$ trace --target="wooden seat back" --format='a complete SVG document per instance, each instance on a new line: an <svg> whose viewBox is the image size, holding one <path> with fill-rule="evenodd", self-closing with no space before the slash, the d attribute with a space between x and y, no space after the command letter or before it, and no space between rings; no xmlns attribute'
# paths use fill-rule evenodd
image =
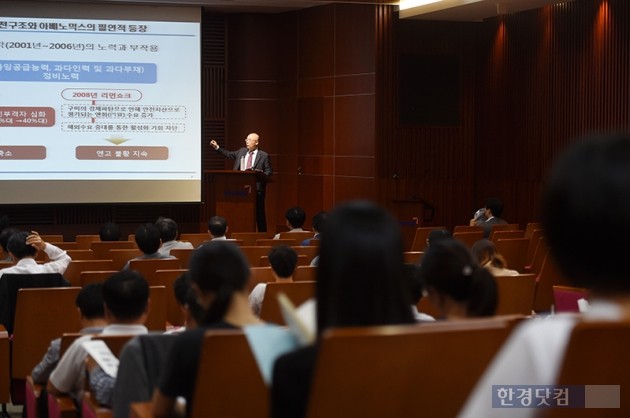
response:
<svg viewBox="0 0 630 418"><path fill-rule="evenodd" d="M302 231L290 232L279 232L279 239L292 239L296 241L296 245L301 245L302 241L309 239L314 237L315 232L311 231Z"/></svg>
<svg viewBox="0 0 630 418"><path fill-rule="evenodd" d="M352 416L366 418L418 416L421 409L423 416L436 418L456 416L471 390L509 334L508 321L493 319L483 319L401 326L365 327L333 329L325 332L320 346L307 415L308 418L339 418Z"/></svg>
<svg viewBox="0 0 630 418"><path fill-rule="evenodd" d="M95 259L93 251L89 250L81 250L78 249L74 250L65 250L72 260L91 260Z"/></svg>
<svg viewBox="0 0 630 418"><path fill-rule="evenodd" d="M260 318L264 321L281 325L286 325L277 300L277 296L280 292L285 293L295 306L298 306L309 299L315 297L315 282L305 282L277 283L267 283L264 297L261 308Z"/></svg>
<svg viewBox="0 0 630 418"><path fill-rule="evenodd" d="M250 267L251 276L247 286L247 292L250 293L257 284L262 283L266 283L275 282L275 275L274 277L272 267L269 266L265 267Z"/></svg>
<svg viewBox="0 0 630 418"><path fill-rule="evenodd" d="M100 237L101 236L92 234L93 235L76 235L75 237L75 241L77 244L78 249L90 249L90 243L94 241L100 241Z"/></svg>
<svg viewBox="0 0 630 418"><path fill-rule="evenodd" d="M526 224L526 226L524 236L525 237L531 237L534 230L542 230L543 228L542 223L540 222L530 222Z"/></svg>
<svg viewBox="0 0 630 418"><path fill-rule="evenodd" d="M483 239L483 231L480 229L476 231L462 232L457 232L453 233L453 238L458 240L462 242L470 249L474 243L482 239Z"/></svg>
<svg viewBox="0 0 630 418"><path fill-rule="evenodd" d="M504 257L508 268L516 270L520 273L525 272L525 263L530 240L529 238L512 238L508 239L499 239L496 243L496 251Z"/></svg>
<svg viewBox="0 0 630 418"><path fill-rule="evenodd" d="M63 236L62 234L40 234L40 236L44 242L62 242L64 241Z"/></svg>
<svg viewBox="0 0 630 418"><path fill-rule="evenodd" d="M523 236L530 239L530 243L528 247L526 259L525 266L531 266L533 260L537 245L539 244L539 240L543 235L543 229L532 230L529 236Z"/></svg>
<svg viewBox="0 0 630 418"><path fill-rule="evenodd" d="M537 282L534 300L533 308L537 313L546 312L550 312L553 304L553 285L566 285L570 284L560 271L550 254L547 254L540 272L537 277Z"/></svg>
<svg viewBox="0 0 630 418"><path fill-rule="evenodd" d="M149 313L145 325L150 331L165 331L166 327L167 294L167 290L165 286L150 286L150 300Z"/></svg>
<svg viewBox="0 0 630 418"><path fill-rule="evenodd" d="M80 274L84 271L103 271L120 270L115 268L112 260L104 259L100 260L72 260L64 273L64 277L69 281L72 286L80 286Z"/></svg>
<svg viewBox="0 0 630 418"><path fill-rule="evenodd" d="M79 285L82 287L92 283L102 283L113 274L118 271L112 270L105 270L103 271L84 271L80 273L79 280Z"/></svg>
<svg viewBox="0 0 630 418"><path fill-rule="evenodd" d="M298 266L295 271L294 276L294 281L298 282L305 281L313 282L317 280L317 266L312 266Z"/></svg>
<svg viewBox="0 0 630 418"><path fill-rule="evenodd" d="M184 233L180 234L179 240L184 241L190 242L195 248L202 244L202 243L211 239L211 238L208 232L202 233Z"/></svg>
<svg viewBox="0 0 630 418"><path fill-rule="evenodd" d="M166 290L166 319L169 324L176 326L182 326L185 322L185 316L180 307L174 294L173 285L176 279L178 278L188 270L185 269L166 269L162 270L157 270L153 278L149 283L153 286L164 286Z"/></svg>
<svg viewBox="0 0 630 418"><path fill-rule="evenodd" d="M447 229L441 225L436 227L421 227L417 228L415 234L412 245L409 251L415 252L418 251L422 251L426 249L427 245L427 240L429 235L433 230L442 229Z"/></svg>
<svg viewBox="0 0 630 418"><path fill-rule="evenodd" d="M78 244L75 242L57 242L47 241L48 243L53 245L61 249L66 250L79 250Z"/></svg>
<svg viewBox="0 0 630 418"><path fill-rule="evenodd" d="M295 246L300 244L296 239L291 238L275 239L270 238L268 239L258 239L256 242L256 246L261 246L272 247L284 245L285 246Z"/></svg>
<svg viewBox="0 0 630 418"><path fill-rule="evenodd" d="M45 353L51 340L60 337L63 333L79 331L81 326L76 309L75 301L80 289L79 287L69 287L65 288L46 288L24 289L19 290L17 300L14 324L12 354L12 379L23 379L30 374L33 368L41 359L43 353Z"/></svg>
<svg viewBox="0 0 630 418"><path fill-rule="evenodd" d="M93 251L95 259L107 259L109 255L108 253L110 249L137 249L137 246L135 242L127 241L94 241L90 243L90 249Z"/></svg>
<svg viewBox="0 0 630 418"><path fill-rule="evenodd" d="M615 322L585 321L575 325L568 343L556 384L563 385L619 385L619 399L620 403L617 408L611 407L604 409L589 408L583 409L574 409L556 408L545 410L548 414L543 416L551 418L578 417L576 418L593 417L619 418L628 416L628 405L630 405L630 391L624 389L630 387L630 362L626 361L630 348L630 322ZM591 394L586 396L587 401L603 401L613 388L609 388L608 391L599 396Z"/></svg>
<svg viewBox="0 0 630 418"><path fill-rule="evenodd" d="M498 294L498 303L496 315L519 314L531 316L536 285L536 276L533 274L522 274L517 276L497 276L496 279Z"/></svg>
<svg viewBox="0 0 630 418"><path fill-rule="evenodd" d="M181 249L174 249L170 250L170 255L171 255L177 258L180 262L180 266L179 268L187 269L190 258L194 249L185 249L179 248Z"/></svg>
<svg viewBox="0 0 630 418"><path fill-rule="evenodd" d="M497 231L492 231L490 236L490 240L495 243L500 239L521 238L525 237L524 236L524 231L522 230L495 230Z"/></svg>
<svg viewBox="0 0 630 418"><path fill-rule="evenodd" d="M181 264L180 260L176 258L166 259L159 259L137 259L129 261L129 268L138 272L151 284L157 270L179 269L181 268Z"/></svg>
<svg viewBox="0 0 630 418"><path fill-rule="evenodd" d="M266 418L269 414L269 394L245 336L241 331L214 330L206 332L203 342L198 370L191 418L217 418L221 417L244 418ZM242 394L247 394L245 399Z"/></svg>
<svg viewBox="0 0 630 418"><path fill-rule="evenodd" d="M456 225L453 230L454 235L455 233L474 232L483 231L481 227L476 225Z"/></svg>
<svg viewBox="0 0 630 418"><path fill-rule="evenodd" d="M403 253L404 261L405 263L410 264L419 264L421 261L424 252L418 251L408 251L410 252L405 252Z"/></svg>
<svg viewBox="0 0 630 418"><path fill-rule="evenodd" d="M272 238L274 234L270 232L230 232L230 238L243 241L241 245L252 246L256 245L256 241L259 239Z"/></svg>
<svg viewBox="0 0 630 418"><path fill-rule="evenodd" d="M267 256L272 247L270 246L241 246L240 249L243 253L247 259L250 266L254 267L255 266L259 266L260 262L260 257Z"/></svg>
<svg viewBox="0 0 630 418"><path fill-rule="evenodd" d="M124 268L128 261L137 257L143 255L142 251L136 248L134 249L112 249L108 250L108 254L107 258L113 260L113 269L120 270Z"/></svg>
<svg viewBox="0 0 630 418"><path fill-rule="evenodd" d="M548 245L544 236L540 236L533 255L530 266L526 266L526 272L537 274L539 274L541 270L548 251Z"/></svg>
<svg viewBox="0 0 630 418"><path fill-rule="evenodd" d="M292 246L291 248L295 250L298 255L305 255L309 264L313 259L313 258L319 254L319 246L301 246L297 245L299 246Z"/></svg>

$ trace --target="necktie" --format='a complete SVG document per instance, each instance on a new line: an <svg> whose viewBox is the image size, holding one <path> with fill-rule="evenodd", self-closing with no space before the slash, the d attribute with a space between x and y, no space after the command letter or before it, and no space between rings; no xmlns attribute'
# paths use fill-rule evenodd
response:
<svg viewBox="0 0 630 418"><path fill-rule="evenodd" d="M253 151L249 151L251 152L248 152L248 157L246 165L246 169L251 169L253 164Z"/></svg>

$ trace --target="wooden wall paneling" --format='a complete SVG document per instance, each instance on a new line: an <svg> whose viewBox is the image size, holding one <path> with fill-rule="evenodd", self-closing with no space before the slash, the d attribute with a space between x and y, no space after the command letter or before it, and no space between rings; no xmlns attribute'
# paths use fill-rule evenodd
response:
<svg viewBox="0 0 630 418"><path fill-rule="evenodd" d="M299 50L298 73L300 79L328 77L334 74L335 23L335 5L326 5L324 6L316 7L305 9L299 12Z"/></svg>

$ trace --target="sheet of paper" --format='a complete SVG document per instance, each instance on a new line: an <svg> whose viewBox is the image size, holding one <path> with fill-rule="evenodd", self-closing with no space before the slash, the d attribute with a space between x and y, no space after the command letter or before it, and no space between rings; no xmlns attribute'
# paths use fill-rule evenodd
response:
<svg viewBox="0 0 630 418"><path fill-rule="evenodd" d="M82 344L88 353L96 362L103 371L111 377L116 378L119 362L118 358L116 358L103 340L88 340Z"/></svg>

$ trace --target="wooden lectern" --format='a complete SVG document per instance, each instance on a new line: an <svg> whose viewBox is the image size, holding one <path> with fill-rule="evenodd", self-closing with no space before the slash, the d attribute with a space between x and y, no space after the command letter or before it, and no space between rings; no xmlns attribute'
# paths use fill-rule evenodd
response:
<svg viewBox="0 0 630 418"><path fill-rule="evenodd" d="M209 216L221 216L227 219L230 232L249 232L256 231L256 181L267 181L264 173L255 171L213 170L208 172L207 191L206 195L208 200Z"/></svg>

